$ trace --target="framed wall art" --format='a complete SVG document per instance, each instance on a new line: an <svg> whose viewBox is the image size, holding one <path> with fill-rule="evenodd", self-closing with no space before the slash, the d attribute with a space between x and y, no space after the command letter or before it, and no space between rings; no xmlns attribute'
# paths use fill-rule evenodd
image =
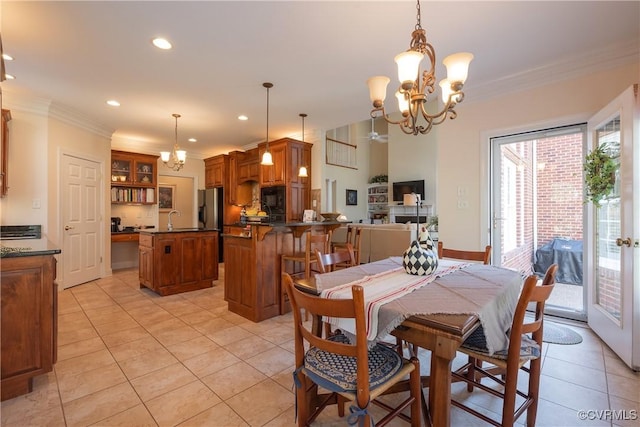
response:
<svg viewBox="0 0 640 427"><path fill-rule="evenodd" d="M176 203L175 205L176 191L176 185L170 184L159 184L158 189L158 206L160 212L168 212L175 209Z"/></svg>
<svg viewBox="0 0 640 427"><path fill-rule="evenodd" d="M357 205L357 190L346 189L346 205Z"/></svg>

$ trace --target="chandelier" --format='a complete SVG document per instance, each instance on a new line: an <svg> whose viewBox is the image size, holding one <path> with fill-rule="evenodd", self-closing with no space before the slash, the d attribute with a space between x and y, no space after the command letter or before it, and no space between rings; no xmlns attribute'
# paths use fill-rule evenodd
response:
<svg viewBox="0 0 640 427"><path fill-rule="evenodd" d="M175 118L175 140L173 149L171 152L165 151L161 151L161 159L167 167L176 171L181 170L185 163L186 159L186 150L181 150L178 144L178 129L178 119L181 115L175 113L171 115Z"/></svg>
<svg viewBox="0 0 640 427"><path fill-rule="evenodd" d="M463 101L464 95L462 88L467 77L469 64L474 56L470 53L457 53L444 58L443 63L447 69L447 78L442 80L439 84L441 88L444 107L439 113L429 114L426 109L429 94L434 93L436 80L435 71L436 58L433 46L427 42L425 30L421 28L421 15L420 4L417 0L417 22L412 35L409 49L395 57L395 61L398 67L398 76L400 83L396 96L402 118L394 122L386 113L383 104L386 97L386 89L390 79L385 76L370 77L367 81L373 106L370 117L375 118L381 115L389 124L398 124L404 133L416 135L428 133L434 125L440 124L448 117L454 119L457 115L454 109L457 104ZM425 55L429 58L430 68L422 72L422 82L420 82L420 64ZM420 116L425 120L425 124L419 124Z"/></svg>
<svg viewBox="0 0 640 427"><path fill-rule="evenodd" d="M272 156L269 150L269 89L274 86L272 83L266 82L262 84L267 90L267 94L266 101L267 99L266 120L266 150L263 154L261 161L261 165L269 166L273 166L273 161Z"/></svg>

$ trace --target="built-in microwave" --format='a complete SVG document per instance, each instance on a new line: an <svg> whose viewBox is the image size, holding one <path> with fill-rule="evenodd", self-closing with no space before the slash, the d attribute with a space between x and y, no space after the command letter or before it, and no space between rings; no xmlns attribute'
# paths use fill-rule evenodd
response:
<svg viewBox="0 0 640 427"><path fill-rule="evenodd" d="M286 186L272 186L270 187L265 187L261 188L261 205L263 210L265 210L270 217L270 222L284 222L286 217Z"/></svg>

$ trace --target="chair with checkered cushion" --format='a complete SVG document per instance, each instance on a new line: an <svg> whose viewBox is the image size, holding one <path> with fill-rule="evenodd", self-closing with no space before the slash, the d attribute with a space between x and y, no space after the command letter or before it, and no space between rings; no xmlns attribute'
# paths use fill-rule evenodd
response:
<svg viewBox="0 0 640 427"><path fill-rule="evenodd" d="M352 287L352 299L327 299L298 290L287 273L282 273L282 280L291 302L294 319L296 406L298 426L310 425L327 405L337 404L339 416L344 416L344 402L351 401L349 424L372 425L371 404L377 404L390 412L374 423L382 427L395 417L399 417L417 427L421 425L421 389L419 360L415 358L408 360L400 356L393 348L378 343L369 348L366 338L363 288L357 285ZM339 332L329 337L323 337L307 322L303 322L302 309L314 316L314 325L323 316L354 319L356 332L353 342ZM391 409L389 400L383 403L377 400L382 395L398 391L392 386L398 386L409 377L409 394L393 400L396 407ZM329 392L318 395L318 385ZM410 417L400 412L410 407Z"/></svg>
<svg viewBox="0 0 640 427"><path fill-rule="evenodd" d="M503 399L502 418L498 421L492 419L457 400L452 399L452 404L495 426L513 426L515 421L526 411L528 427L535 427L540 379L544 305L554 287L557 264L553 264L548 268L540 286L537 285L538 278L535 274L526 278L517 304L509 334L509 345L506 351L499 351L490 355L481 341L474 337L464 342L458 351L467 354L469 358L466 364L452 372L452 381L466 381L468 391L478 388ZM525 392L517 389L518 375L521 370L528 374L528 387ZM532 320L524 317L529 303L535 303L535 312ZM497 388L481 383L484 378L490 379L503 387ZM489 366L483 367L481 362L488 362ZM516 409L517 398L522 401Z"/></svg>

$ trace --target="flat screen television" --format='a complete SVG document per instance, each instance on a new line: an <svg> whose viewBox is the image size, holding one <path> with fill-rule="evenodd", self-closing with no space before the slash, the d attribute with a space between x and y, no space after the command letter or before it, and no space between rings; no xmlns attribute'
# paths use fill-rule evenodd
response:
<svg viewBox="0 0 640 427"><path fill-rule="evenodd" d="M421 200L424 200L425 196L425 184L424 180L413 180L415 181L394 182L392 185L393 201L398 202L403 202L404 198L404 194L416 193L420 195Z"/></svg>

